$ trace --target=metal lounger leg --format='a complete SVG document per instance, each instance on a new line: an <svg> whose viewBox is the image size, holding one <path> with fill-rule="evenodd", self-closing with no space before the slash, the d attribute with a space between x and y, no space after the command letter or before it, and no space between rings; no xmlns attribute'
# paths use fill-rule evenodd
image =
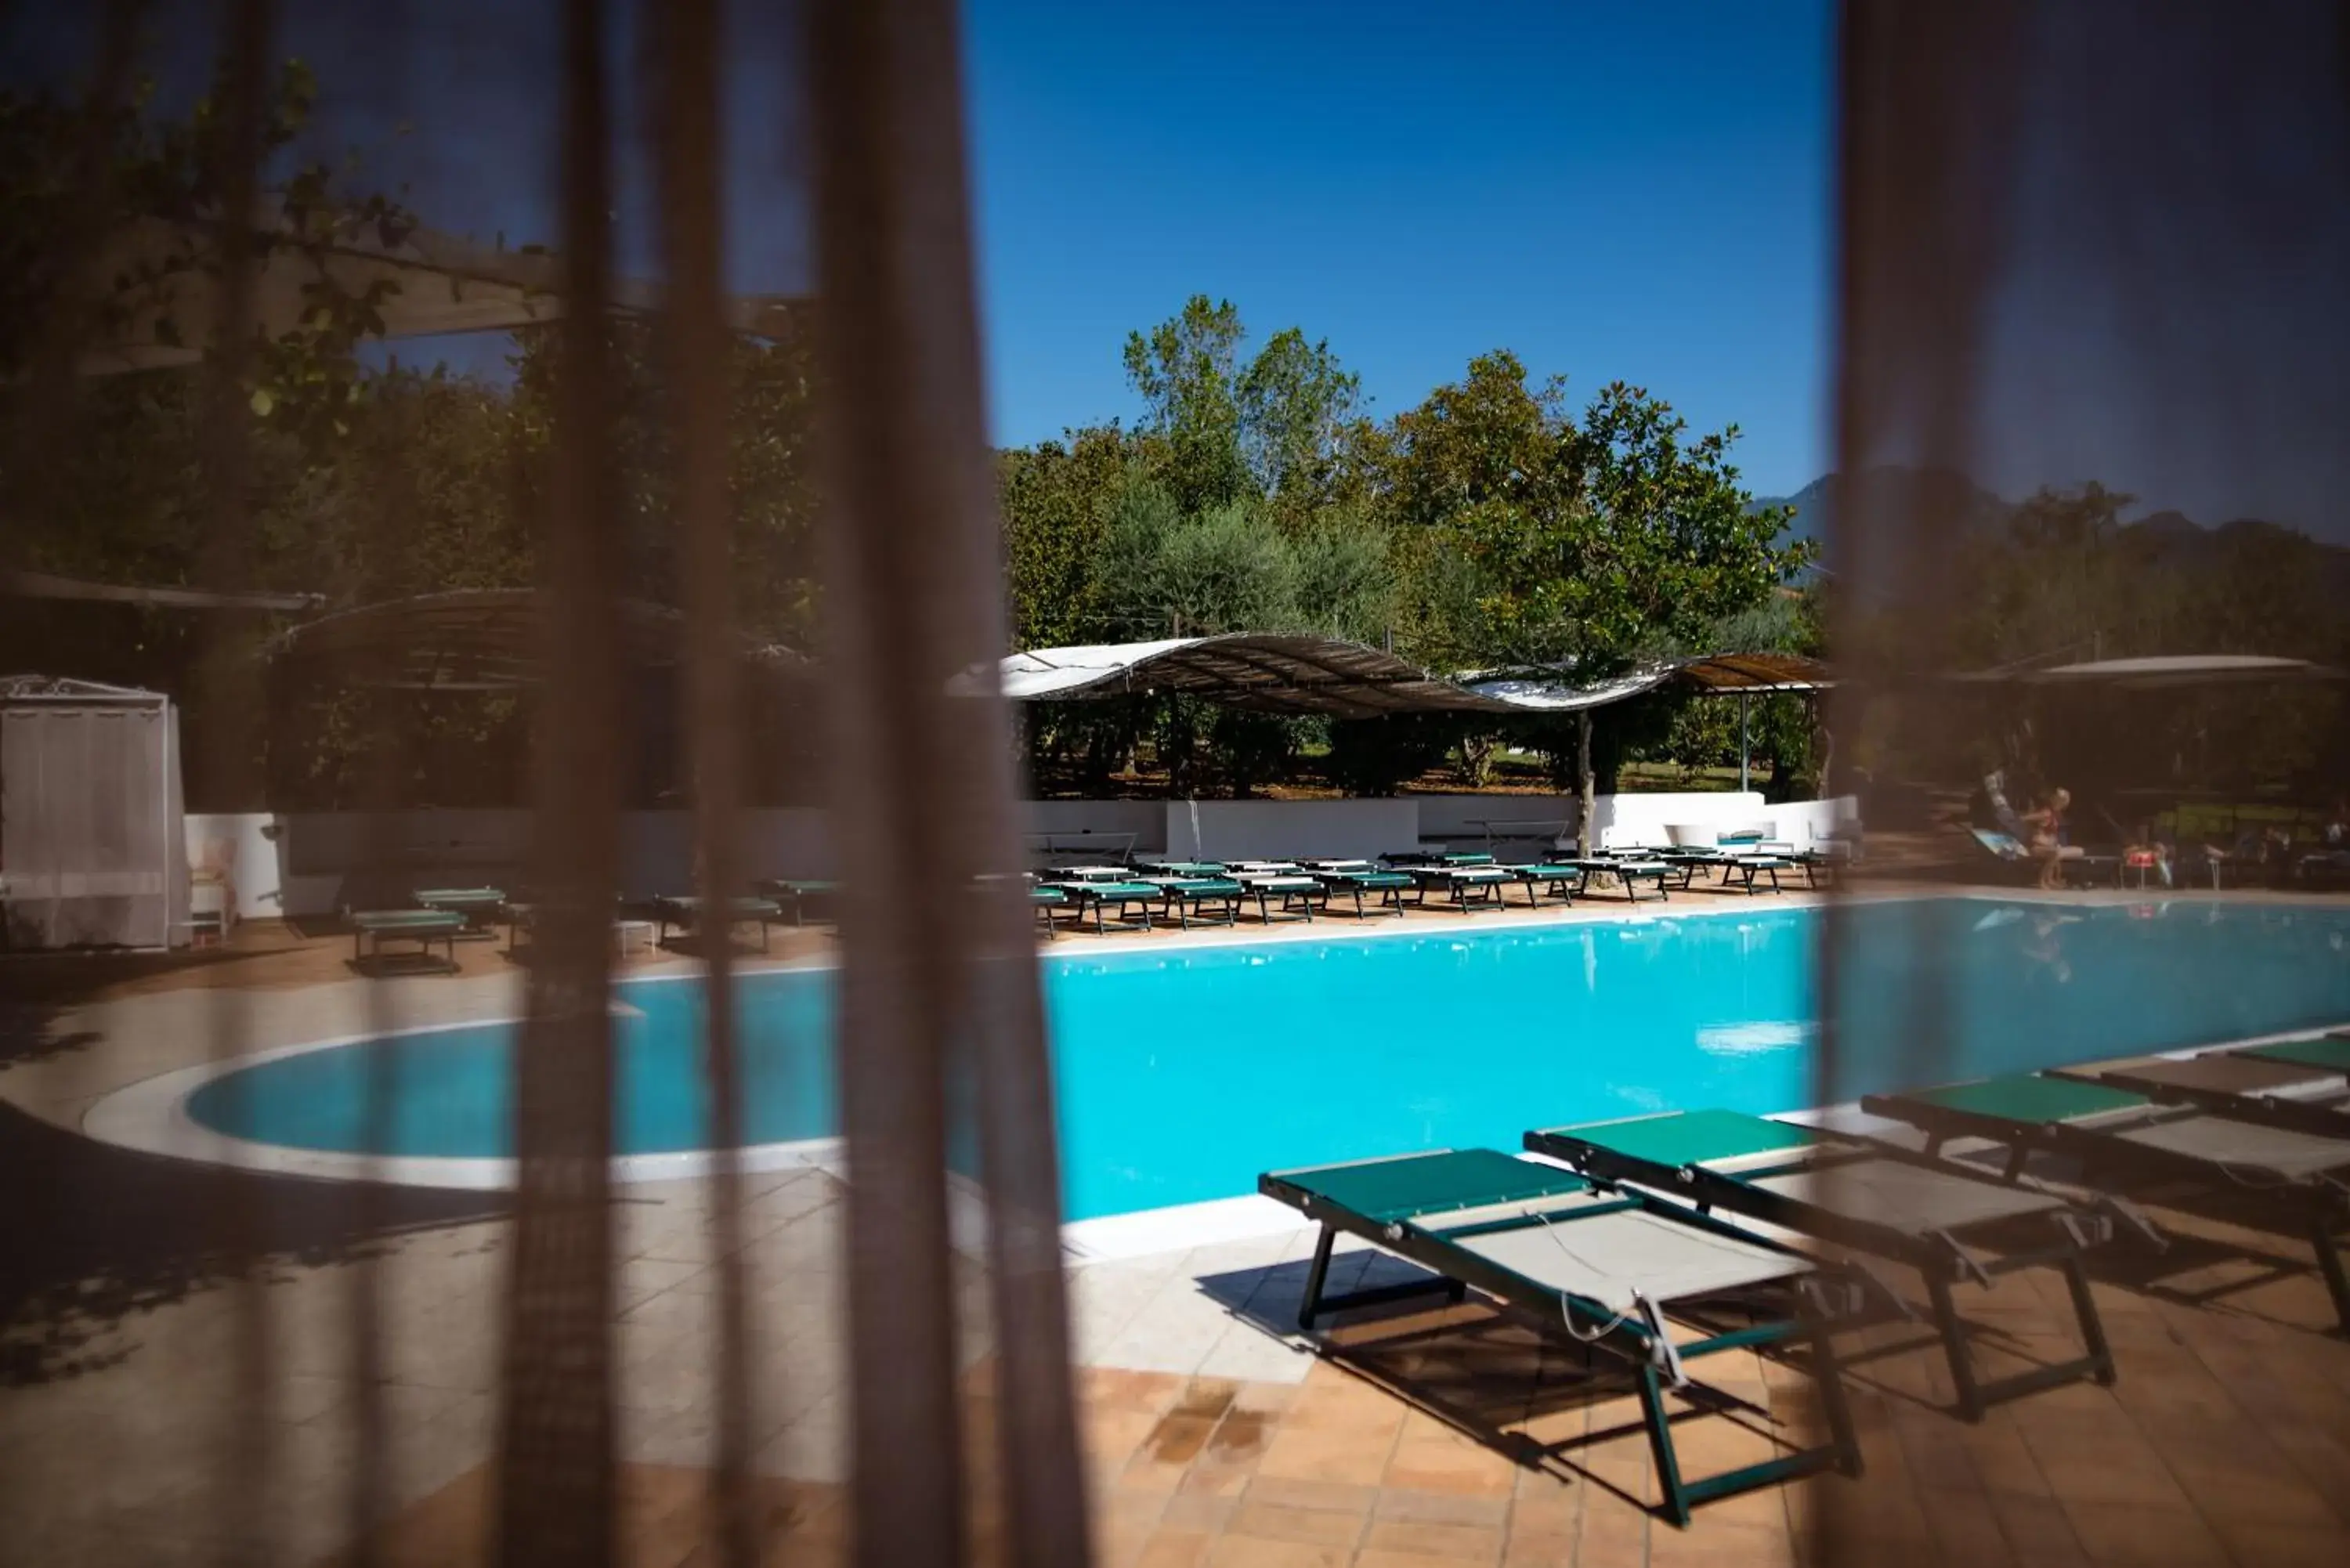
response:
<svg viewBox="0 0 2350 1568"><path fill-rule="evenodd" d="M1298 1322L1301 1328L1310 1331L1317 1315L1336 1238L1336 1229L1326 1223L1321 1227L1300 1307Z"/></svg>
<svg viewBox="0 0 2350 1568"><path fill-rule="evenodd" d="M1975 1376L1963 1324L1956 1311L1950 1281L1934 1275L1926 1281L1938 1332L1942 1342L1956 1396L1958 1414L1968 1422L1980 1422L1984 1417L1984 1401Z"/></svg>
<svg viewBox="0 0 2350 1568"><path fill-rule="evenodd" d="M2116 1369L2082 1258L2077 1251L2064 1260L2062 1268L2075 1312L2077 1326L2082 1336L2093 1376L2101 1386L2110 1386L2116 1381Z"/></svg>
<svg viewBox="0 0 2350 1568"><path fill-rule="evenodd" d="M1863 1460L1849 1402L1841 1380L1840 1366L1827 1325L1815 1323L1811 1337L1812 1369L1826 1421L1838 1470L1850 1479L1862 1474Z"/></svg>
<svg viewBox="0 0 2350 1568"><path fill-rule="evenodd" d="M1678 1463L1659 1376L1653 1364L1644 1362L1638 1366L1636 1375L1644 1422L1662 1493L1662 1508L1667 1518L1677 1526L1686 1527L1690 1521L1690 1504Z"/></svg>
<svg viewBox="0 0 2350 1568"><path fill-rule="evenodd" d="M2340 1327L2350 1332L2350 1273L2345 1273L2345 1264L2334 1231L2335 1204L2320 1196L2313 1198L2310 1207L2310 1233L2319 1267L2334 1303Z"/></svg>

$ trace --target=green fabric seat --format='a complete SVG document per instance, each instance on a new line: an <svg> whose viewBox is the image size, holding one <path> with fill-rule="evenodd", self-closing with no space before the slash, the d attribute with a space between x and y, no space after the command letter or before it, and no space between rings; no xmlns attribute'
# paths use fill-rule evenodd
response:
<svg viewBox="0 0 2350 1568"><path fill-rule="evenodd" d="M2271 1060L2327 1071L2350 1075L2350 1039L2335 1034L2251 1047L2245 1054Z"/></svg>
<svg viewBox="0 0 2350 1568"><path fill-rule="evenodd" d="M1419 1216L1586 1191L1590 1183L1572 1173L1490 1149L1444 1151L1321 1168L1295 1177L1301 1188L1381 1224Z"/></svg>
<svg viewBox="0 0 2350 1568"><path fill-rule="evenodd" d="M1750 1115L1717 1109L1670 1112L1565 1128L1582 1138L1624 1155L1671 1168L1741 1158L1758 1154L1801 1150L1816 1146L1821 1139L1808 1129Z"/></svg>
<svg viewBox="0 0 2350 1568"><path fill-rule="evenodd" d="M1928 1154L1939 1153L1950 1138L1982 1138L2008 1148L2004 1176L2017 1180L2035 1153L2043 1152L2075 1162L2088 1184L2185 1181L2230 1195L2257 1194L2302 1222L2343 1328L2350 1329L2350 1275L2334 1232L2345 1210L2345 1176L2350 1174L2350 1137L2314 1129L2308 1105L2212 1109L2192 1103L2168 1103L2103 1082L2066 1075L2019 1074L1905 1094L1862 1096L1861 1111L1909 1124L1926 1133Z"/></svg>
<svg viewBox="0 0 2350 1568"><path fill-rule="evenodd" d="M349 923L359 929L371 932L385 931L427 931L463 930L468 923L464 916L456 910L419 909L415 909L356 911L348 917Z"/></svg>
<svg viewBox="0 0 2350 1568"><path fill-rule="evenodd" d="M2014 1074L1909 1093L1901 1097L1927 1106L2022 1123L2057 1123L2141 1108L2152 1104L2146 1096L2107 1085L2070 1078L2034 1074Z"/></svg>

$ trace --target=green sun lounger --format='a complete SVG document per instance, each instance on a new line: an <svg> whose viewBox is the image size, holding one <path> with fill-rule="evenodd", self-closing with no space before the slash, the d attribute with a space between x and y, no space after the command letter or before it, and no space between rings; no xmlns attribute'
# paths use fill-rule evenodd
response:
<svg viewBox="0 0 2350 1568"><path fill-rule="evenodd" d="M1067 908L1071 900L1063 889L1055 887L1031 886L1027 890L1036 919L1048 940L1057 940L1057 928L1054 919L1055 910Z"/></svg>
<svg viewBox="0 0 2350 1568"><path fill-rule="evenodd" d="M2350 1032L2337 1031L2324 1036L2281 1042L2245 1048L2243 1054L2350 1075Z"/></svg>
<svg viewBox="0 0 2350 1568"><path fill-rule="evenodd" d="M1565 863L1540 863L1509 867L1519 883L1526 888L1528 907L1534 908L1545 899L1568 904L1586 890L1588 873L1582 866Z"/></svg>
<svg viewBox="0 0 2350 1568"><path fill-rule="evenodd" d="M1587 878L1582 891L1588 892L1591 881L1601 876L1614 877L1622 888L1627 901L1638 902L1638 883L1646 882L1653 886L1659 901L1669 900L1668 879L1679 873L1684 888L1689 885L1688 867L1678 867L1666 858L1594 857L1571 858L1559 864L1575 866L1584 871Z"/></svg>
<svg viewBox="0 0 2350 1568"><path fill-rule="evenodd" d="M1236 866L1232 875L1256 901L1261 923L1269 924L1283 920L1312 921L1316 911L1316 901L1327 896L1325 882L1294 864L1285 863L1287 869L1248 869ZM1274 863L1253 863L1263 867Z"/></svg>
<svg viewBox="0 0 2350 1568"><path fill-rule="evenodd" d="M1918 1272L1925 1284L1963 1418L1980 1422L1988 1407L2088 1376L2110 1386L2115 1366L2082 1262L2084 1250L2113 1239L2112 1216L2075 1206L2060 1196L1964 1172L1945 1162L1827 1136L1814 1129L1729 1111L1700 1109L1528 1132L1524 1146L1609 1185L1634 1184L1696 1205L1814 1238L1837 1248L1890 1260ZM2076 1358L1990 1381L1979 1377L1952 1289L2033 1267L2053 1267L2065 1279L2085 1354ZM2040 1245L1985 1251L1984 1231L2012 1233L2024 1221L2047 1221Z"/></svg>
<svg viewBox="0 0 2350 1568"><path fill-rule="evenodd" d="M1158 858L1143 858L1136 862L1137 868L1156 877L1213 878L1226 876L1229 868L1222 863Z"/></svg>
<svg viewBox="0 0 2350 1568"><path fill-rule="evenodd" d="M1505 907L1504 890L1518 880L1514 871L1492 864L1489 856L1477 862L1412 866L1403 868L1419 889L1418 907L1428 908L1431 894L1443 894L1442 904L1464 914Z"/></svg>
<svg viewBox="0 0 2350 1568"><path fill-rule="evenodd" d="M1081 929L1088 909L1092 914L1097 933L1105 934L1113 926L1127 930L1149 930L1152 907L1163 900L1160 888L1154 883L1124 878L1113 880L1076 880L1055 884L1076 908L1076 922ZM1112 909L1118 910L1115 919L1107 913ZM1139 909L1139 920L1129 912Z"/></svg>
<svg viewBox="0 0 2350 1568"><path fill-rule="evenodd" d="M351 911L347 918L354 937L353 963L356 967L372 959L380 962L386 940L411 941L428 961L436 942L447 949L447 968L453 973L460 968L454 957L454 940L473 928L467 915L453 909L412 909Z"/></svg>
<svg viewBox="0 0 2350 1568"><path fill-rule="evenodd" d="M1322 1315L1441 1290L1457 1302L1471 1288L1626 1364L1635 1381L1669 1520L1686 1526L1693 1505L1835 1467L1856 1475L1861 1463L1829 1336L1830 1309L1848 1310L1858 1293L1795 1251L1639 1192L1602 1193L1573 1173L1483 1148L1413 1155L1261 1175L1259 1189L1321 1225L1298 1318L1308 1333ZM1722 1351L1789 1345L1797 1341L1809 1346L1803 1366L1816 1379L1832 1440L1722 1475L1683 1478L1665 1398L1689 1387L1686 1364ZM1359 1237L1436 1276L1332 1296L1325 1293L1335 1241L1341 1232ZM1700 1315L1703 1303L1731 1296L1763 1313L1726 1332ZM1698 1327L1700 1337L1675 1342L1671 1321Z"/></svg>
<svg viewBox="0 0 2350 1568"><path fill-rule="evenodd" d="M792 925L796 928L805 926L811 909L820 908L837 896L839 884L833 879L771 878L757 883L757 893L776 902L787 914Z"/></svg>
<svg viewBox="0 0 2350 1568"><path fill-rule="evenodd" d="M1204 918L1220 908L1221 916L1216 924L1236 925L1242 903L1248 893L1243 883L1228 877L1164 877L1150 878L1163 892L1162 913L1177 918L1182 929L1190 929L1194 918Z"/></svg>
<svg viewBox="0 0 2350 1568"><path fill-rule="evenodd" d="M2350 1329L2350 1284L2335 1232L2350 1217L2350 1136L2327 1136L2157 1101L2145 1095L2094 1080L2058 1075L2020 1074L1903 1094L1863 1096L1862 1111L1916 1127L1927 1136L1927 1154L1937 1155L1950 1138L1982 1138L2008 1148L2005 1175L2015 1179L2035 1152L2077 1161L2085 1184L2110 1190L2107 1182L2182 1181L2223 1192L2267 1195L2309 1238L2341 1324Z"/></svg>
<svg viewBox="0 0 2350 1568"><path fill-rule="evenodd" d="M2070 1076L2087 1076L2167 1104L2190 1105L2219 1115L2311 1132L2322 1137L2350 1135L2350 1063L2338 1066L2264 1055L2239 1050L2218 1050L2183 1057L2157 1057L2066 1072Z"/></svg>
<svg viewBox="0 0 2350 1568"><path fill-rule="evenodd" d="M672 896L655 898L652 906L657 924L656 946L664 946L670 940L672 927L680 932L702 929L710 921L704 900L697 896ZM726 901L726 925L756 922L760 928L762 950L767 951L771 929L784 918L781 906L772 898L740 896Z"/></svg>
<svg viewBox="0 0 2350 1568"><path fill-rule="evenodd" d="M1401 872L1362 864L1317 867L1310 872L1326 888L1326 911L1342 893L1350 897L1357 918L1405 915L1403 894L1414 888L1413 878ZM1365 894L1373 896L1367 907Z"/></svg>
<svg viewBox="0 0 2350 1568"><path fill-rule="evenodd" d="M464 916L466 923L461 935L494 935L492 923L504 910L507 897L504 890L492 887L418 888L411 895L416 906L421 909L452 912Z"/></svg>

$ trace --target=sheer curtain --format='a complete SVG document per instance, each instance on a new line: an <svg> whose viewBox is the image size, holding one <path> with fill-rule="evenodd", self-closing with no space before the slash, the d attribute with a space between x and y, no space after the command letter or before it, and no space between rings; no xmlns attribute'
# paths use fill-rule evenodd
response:
<svg viewBox="0 0 2350 1568"><path fill-rule="evenodd" d="M6 1305L70 1316L131 1363L98 1394L62 1340L23 1347L12 1456L83 1400L73 1451L0 1468L9 1537L58 1559L621 1561L662 1531L719 1560L1080 1563L1088 1550L1066 1345L1052 1102L1018 841L1005 706L950 678L993 667L1005 639L972 291L955 8L938 0L798 7L680 4L335 6L241 1L19 20L24 77L74 109L81 192L57 191L34 270L55 309L16 321L11 501L61 503L85 480L66 452L140 391L188 400L194 574L228 588L269 572L301 518L254 511L257 477L308 440L360 481L323 497L355 544L344 605L436 588L536 586L515 703L534 757L513 879L528 889L527 943L498 996L518 1010L510 1190L449 1192L134 1168L76 1149L17 1197ZM700 1121L717 1153L695 1181L625 1187L611 1175L628 1002L614 992L614 898L642 888L633 806L688 804L692 889L706 912L752 891L741 868L748 808L781 798L825 814L839 892L836 1050L808 1109L837 1134L788 1172L743 1168L746 1001L725 940L702 942ZM289 434L270 379L351 295L395 335L364 355L379 370L445 354L496 389L527 456L483 481L517 542L417 576L452 481L432 426L451 395L434 382L380 386L369 407ZM428 848L400 821L440 759L398 639L338 665L347 804L368 807L346 892L412 876ZM264 629L233 618L202 626L176 674L195 691L203 790L239 810L260 805L276 689L323 672L272 668ZM90 275L159 198L186 262L165 329ZM511 336L406 346L400 321L536 265ZM399 270L376 292L312 240L408 260L452 234L488 256L468 276ZM231 985L205 1006L215 1063L277 1041L287 1022ZM362 981L351 1012L379 1035L441 1021L429 994ZM354 1117L371 1149L392 1147L396 1067L372 1073ZM170 366L103 384L75 371L124 341ZM665 647L633 635L632 601L669 599L685 612ZM192 128L182 161L121 129L140 114ZM287 266L323 290L287 324L268 307ZM125 1311L172 1303L172 1347L139 1343ZM686 1273L656 1333L635 1333L650 1283ZM80 1266L119 1276L128 1301L99 1302ZM133 1210L161 1206L194 1234L157 1234ZM112 1087L68 1064L66 1098Z"/></svg>
<svg viewBox="0 0 2350 1568"><path fill-rule="evenodd" d="M2319 586L2342 545L2350 381L2350 36L2340 6L2256 4L2221 8L2123 4L1920 5L1852 0L1843 16L1836 504L1825 578L1839 686L1829 710L1840 788L1859 793L1871 846L1832 911L1824 950L1818 1103L2220 1041L2281 1027L2262 976L2321 982L2335 955L2290 911L2230 915L2230 901L2293 899L2294 871L2262 840L2339 792L2350 748L2337 686L2292 672L2224 682L2210 656L2259 655L2338 666L2350 651L2350 598ZM2181 1241L2165 1259L2124 1239L2099 1254L2133 1289L2096 1287L2125 1352L2117 1392L2068 1428L2117 1475L2147 1447L2120 1412L2211 1396L2199 1431L2220 1445L2339 1441L2339 1406L2294 1406L2246 1369L2248 1343L2285 1356L2292 1345L2220 1300L2174 1312L2159 1279L2204 1256ZM2030 1506L2002 1491L2024 1413L1954 1441L1906 1420L1902 1398L1863 1392L1877 1429L1869 1480L1813 1495L1825 1560L1857 1563L1968 1546L1984 1562L2029 1555ZM1915 845L2004 826L2023 854L1927 864ZM2053 1496L2040 1535L2073 1545L2065 1514L2115 1485ZM1991 1305L1985 1344L2049 1350ZM2068 858L2040 891L2050 805ZM2178 659L2184 670L2159 680L2111 660ZM2204 940L2209 969L2160 961ZM2133 938L2195 930L2178 947ZM2301 1459L2262 1449L2282 1472Z"/></svg>

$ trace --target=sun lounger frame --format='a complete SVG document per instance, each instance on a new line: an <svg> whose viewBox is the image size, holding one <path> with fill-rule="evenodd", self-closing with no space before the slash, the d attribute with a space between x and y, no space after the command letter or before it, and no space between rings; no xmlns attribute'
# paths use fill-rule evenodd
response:
<svg viewBox="0 0 2350 1568"><path fill-rule="evenodd" d="M380 961L383 956L383 942L388 938L415 942L422 955L429 960L435 941L446 948L448 971L457 972L460 967L454 956L455 938L473 928L468 916L455 909L355 910L346 916L354 938L352 962L357 967L371 957Z"/></svg>
<svg viewBox="0 0 2350 1568"><path fill-rule="evenodd" d="M2223 1164L2205 1157L2132 1142L2107 1135L2116 1127L2136 1127L2164 1120L2214 1115L2196 1106L2164 1105L2138 1095L2147 1115L2126 1123L2106 1118L2092 1126L2062 1120L2040 1121L1924 1100L1908 1093L1863 1096L1862 1112L1915 1127L1927 1135L1926 1155L1939 1156L1944 1144L1952 1137L1979 1137L2008 1147L2005 1179L2020 1179L2033 1153L2043 1152L2079 1162L2085 1186L2099 1186L2101 1174L2113 1170L2149 1181L2179 1180L2222 1191L2246 1191L2248 1184ZM2350 1331L2350 1280L2335 1234L2338 1220L2350 1220L2350 1186L2328 1174L2317 1179L2279 1181L2266 1189L2297 1209L2342 1327ZM2215 1120L2243 1121L2228 1115Z"/></svg>
<svg viewBox="0 0 2350 1568"><path fill-rule="evenodd" d="M1328 912L1339 893L1348 893L1353 900L1355 916L1358 919L1388 917L1402 918L1407 912L1402 895L1415 886L1411 877L1400 871L1376 869L1310 870L1325 888L1325 913ZM1367 891L1376 895L1372 903L1367 907L1363 898Z"/></svg>
<svg viewBox="0 0 2350 1568"><path fill-rule="evenodd" d="M651 901L657 927L655 947L664 947L670 940L671 927L680 932L701 931L707 923L702 899L689 896L663 896ZM772 929L783 919L783 907L771 898L743 897L728 900L721 935L736 924L755 921L760 928L762 953L768 951Z"/></svg>
<svg viewBox="0 0 2350 1568"><path fill-rule="evenodd" d="M1309 1179L1342 1167L1324 1166L1263 1174L1259 1192L1296 1209L1321 1226L1298 1319L1309 1334L1321 1315L1441 1292L1456 1303L1472 1288L1545 1323L1558 1323L1578 1343L1605 1351L1630 1365L1663 1497L1661 1511L1671 1523L1686 1528L1697 1505L1833 1469L1852 1477L1860 1474L1861 1457L1827 1322L1805 1313L1674 1345L1681 1363L1728 1351L1804 1343L1829 1431L1829 1442L1712 1476L1686 1479L1681 1471L1666 1403L1669 1388L1650 1327L1593 1300L1551 1288L1458 1245L1453 1238L1547 1223L1566 1224L1634 1209L1811 1263L1794 1249L1640 1192L1621 1192L1611 1203L1586 1204L1587 1183L1570 1189L1555 1184L1565 1173L1532 1167L1527 1204L1575 1204L1544 1219L1531 1211L1450 1229L1425 1228L1414 1217L1383 1218L1363 1214L1311 1188ZM1325 1289L1335 1241L1343 1231L1430 1271L1436 1278L1329 1295Z"/></svg>
<svg viewBox="0 0 2350 1568"><path fill-rule="evenodd" d="M1222 917L1212 923L1227 926L1236 925L1248 890L1243 883L1228 877L1147 877L1163 888L1162 917L1176 918L1181 929L1190 929L1195 918L1205 919L1201 906L1221 905Z"/></svg>
<svg viewBox="0 0 2350 1568"><path fill-rule="evenodd" d="M1527 1150L1559 1159L1607 1187L1633 1184L1683 1199L1703 1214L1716 1210L1904 1264L1921 1275L1956 1393L1959 1415L1978 1423L1990 1407L2088 1377L2106 1386L2116 1380L2115 1362L2086 1275L2083 1250L2112 1238L2112 1217L2059 1203L2047 1211L2058 1233L2047 1246L1984 1257L1962 1250L1952 1227L1928 1233L1907 1230L1757 1185L1763 1179L1890 1159L1911 1163L1954 1181L1991 1180L1897 1148L1826 1140L1789 1149L1782 1161L1728 1171L1694 1162L1675 1166L1614 1149L1596 1137L1618 1122L1528 1131L1523 1139ZM1983 1282L2035 1266L2056 1269L2064 1279L2085 1353L2078 1358L1988 1381L1978 1376L1952 1288L1976 1276ZM1973 1224L2012 1223L2018 1217Z"/></svg>
<svg viewBox="0 0 2350 1568"><path fill-rule="evenodd" d="M2159 1104L2189 1106L2229 1119L2256 1122L2281 1129L2325 1137L2350 1138L2350 1100L2339 1095L2328 1099L2304 1098L2282 1094L2259 1095L2174 1082L2125 1068L2096 1071L2090 1075L2095 1080L2138 1094ZM2314 1078L2326 1077L2323 1069L2310 1068ZM2268 1063L2273 1059L2247 1055L2248 1060ZM2210 1054L2229 1055L2236 1053L2223 1052Z"/></svg>

